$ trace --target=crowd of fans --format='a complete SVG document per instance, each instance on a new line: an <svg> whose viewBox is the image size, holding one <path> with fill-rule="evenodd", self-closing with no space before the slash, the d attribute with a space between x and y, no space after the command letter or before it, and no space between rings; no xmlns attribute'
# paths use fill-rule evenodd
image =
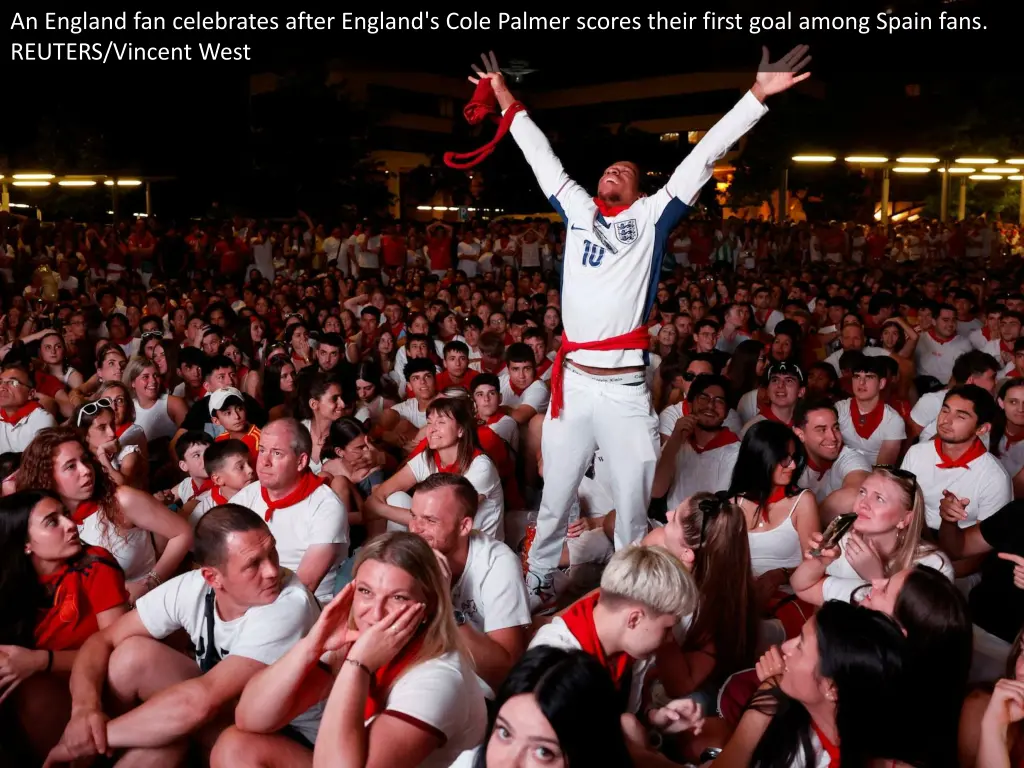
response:
<svg viewBox="0 0 1024 768"><path fill-rule="evenodd" d="M154 220L95 226L7 219L0 231L0 271L6 279L0 335L0 764L57 766L92 757L122 766L672 766L1017 766L1024 762L1024 380L1024 243L1016 226L982 219L947 224L918 220L893 227L694 219L672 232L656 288L646 377L661 439L646 536L616 549L613 475L598 451L577 492L562 548L553 602L538 606L523 580L549 458L541 451L554 357L563 338L559 306L564 226L542 219L325 228L302 213L295 221L196 223L188 231Z"/></svg>

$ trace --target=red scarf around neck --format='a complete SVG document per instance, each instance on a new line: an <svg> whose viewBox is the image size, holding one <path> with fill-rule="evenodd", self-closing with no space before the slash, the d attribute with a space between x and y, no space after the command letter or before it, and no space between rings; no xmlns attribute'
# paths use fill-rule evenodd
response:
<svg viewBox="0 0 1024 768"><path fill-rule="evenodd" d="M520 388L513 384L509 376L508 382L510 388L515 395L520 396L531 386L533 382L531 382L525 387Z"/></svg>
<svg viewBox="0 0 1024 768"><path fill-rule="evenodd" d="M829 768L840 768L840 751L837 745L832 743L812 718L811 724L813 730L821 744L823 749L829 756Z"/></svg>
<svg viewBox="0 0 1024 768"><path fill-rule="evenodd" d="M194 496L197 496L202 493L213 488L215 486L211 478L205 478L201 485L197 484L195 479L191 479L191 484Z"/></svg>
<svg viewBox="0 0 1024 768"><path fill-rule="evenodd" d="M569 340L563 331L560 345L553 363L550 383L551 387L551 418L558 418L563 405L563 388L564 366L566 355L578 350L599 351L632 350L647 350L649 346L649 334L645 326L641 326L628 333L607 339L584 342L574 342Z"/></svg>
<svg viewBox="0 0 1024 768"><path fill-rule="evenodd" d="M99 502L92 500L86 500L78 504L72 515L72 519L76 524L80 525L99 510Z"/></svg>
<svg viewBox="0 0 1024 768"><path fill-rule="evenodd" d="M601 215L607 218L613 217L628 209L631 205L613 205L604 201L597 197L594 197L593 200Z"/></svg>
<svg viewBox="0 0 1024 768"><path fill-rule="evenodd" d="M536 367L536 375L539 380L542 377L552 365L552 360L546 357Z"/></svg>
<svg viewBox="0 0 1024 768"><path fill-rule="evenodd" d="M595 592L577 601L562 614L561 618L584 652L593 657L609 672L616 687L619 688L625 676L635 661L627 653L619 652L607 658L598 636L594 620L594 610L601 590L595 590Z"/></svg>
<svg viewBox="0 0 1024 768"><path fill-rule="evenodd" d="M1011 447L1016 444L1024 440L1024 429L1022 429L1020 433L1016 436L1011 436L1009 432L1005 432L1004 436L1006 441L1007 448Z"/></svg>
<svg viewBox="0 0 1024 768"><path fill-rule="evenodd" d="M4 422L12 425L16 424L33 412L41 407L39 403L35 401L29 401L13 412L10 412L6 409L0 409L0 419Z"/></svg>
<svg viewBox="0 0 1024 768"><path fill-rule="evenodd" d="M422 650L423 640L422 634L410 641L399 653L396 657L376 671L371 678L364 714L364 721L381 714L386 710L388 696L392 687L398 678L416 659Z"/></svg>
<svg viewBox="0 0 1024 768"><path fill-rule="evenodd" d="M696 433L692 434L690 438L690 443L692 448L695 453L700 454L735 443L740 442L740 438L729 429L724 427L717 431L711 441L710 441L702 447L699 447L696 442Z"/></svg>
<svg viewBox="0 0 1024 768"><path fill-rule="evenodd" d="M850 403L850 410L851 420L855 430L862 439L868 440L871 436L878 428L882 421L885 411L885 402L880 398L874 409L868 413L864 414L861 413L856 398L851 398Z"/></svg>
<svg viewBox="0 0 1024 768"><path fill-rule="evenodd" d="M943 339L937 336L934 329L929 329L928 333L931 338L936 342L941 345L951 342L955 337L956 339L956 334L946 339Z"/></svg>
<svg viewBox="0 0 1024 768"><path fill-rule="evenodd" d="M940 460L936 467L942 469L967 468L970 463L987 452L985 445L979 438L976 438L970 447L957 459L951 459L942 451L942 440L937 436L934 440L934 446Z"/></svg>
<svg viewBox="0 0 1024 768"><path fill-rule="evenodd" d="M834 461L825 462L821 465L818 465L811 457L809 453L808 453L806 461L808 468L818 473L817 480L821 480L826 472L830 470L834 463Z"/></svg>
<svg viewBox="0 0 1024 768"><path fill-rule="evenodd" d="M324 479L307 470L303 474L294 490L284 497L276 501L271 500L266 489L261 484L261 494L264 501L267 505L267 510L265 514L265 522L270 522L276 510L288 508L301 502L307 498L321 486L325 483Z"/></svg>
<svg viewBox="0 0 1024 768"><path fill-rule="evenodd" d="M221 492L220 487L215 485L210 488L211 498L217 506L229 503L229 499L225 498Z"/></svg>
<svg viewBox="0 0 1024 768"><path fill-rule="evenodd" d="M433 459L438 473L447 474L461 474L458 457L449 465L440 464L440 456L438 452L433 452ZM470 465L475 459L484 454L479 449L474 449L469 462Z"/></svg>
<svg viewBox="0 0 1024 768"><path fill-rule="evenodd" d="M786 488L783 486L774 486L772 491L768 499L761 510L761 516L766 525L769 521L770 517L769 508L778 502L786 498Z"/></svg>
<svg viewBox="0 0 1024 768"><path fill-rule="evenodd" d="M786 422L781 420L773 411L770 402L769 404L759 405L758 408L758 412L767 420L784 424L789 427L793 426L792 421Z"/></svg>

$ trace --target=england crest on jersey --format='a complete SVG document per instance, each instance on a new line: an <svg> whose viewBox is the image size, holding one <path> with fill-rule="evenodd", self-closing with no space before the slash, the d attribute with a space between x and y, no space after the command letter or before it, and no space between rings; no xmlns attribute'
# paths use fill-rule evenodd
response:
<svg viewBox="0 0 1024 768"><path fill-rule="evenodd" d="M629 244L635 241L638 237L638 228L636 219L631 219L624 221L615 223L615 234L617 239L624 244Z"/></svg>

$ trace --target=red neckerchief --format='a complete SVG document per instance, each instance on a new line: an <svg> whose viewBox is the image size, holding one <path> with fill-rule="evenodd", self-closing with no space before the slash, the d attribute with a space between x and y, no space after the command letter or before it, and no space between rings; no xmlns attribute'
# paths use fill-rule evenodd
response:
<svg viewBox="0 0 1024 768"><path fill-rule="evenodd" d="M218 486L214 486L210 488L211 498L218 506L221 505L227 504L229 500L223 496Z"/></svg>
<svg viewBox="0 0 1024 768"><path fill-rule="evenodd" d="M786 488L783 486L774 486L772 491L762 510L762 517L766 525L769 521L769 508L776 503L786 498Z"/></svg>
<svg viewBox="0 0 1024 768"><path fill-rule="evenodd" d="M386 710L387 698L393 685L398 678L417 658L423 646L423 636L415 638L403 648L395 658L380 668L372 675L364 711L364 721L381 714Z"/></svg>
<svg viewBox="0 0 1024 768"><path fill-rule="evenodd" d="M647 350L651 341L646 327L642 325L628 333L607 339L597 340L586 342L574 342L569 340L563 331L560 345L553 363L550 383L551 395L550 399L551 407L551 418L558 418L563 404L563 389L564 362L567 354L578 350L599 351L630 350Z"/></svg>
<svg viewBox="0 0 1024 768"><path fill-rule="evenodd" d="M488 425L496 424L504 418L505 414L499 411L494 414L486 419L484 423Z"/></svg>
<svg viewBox="0 0 1024 768"><path fill-rule="evenodd" d="M10 424L17 424L23 419L33 412L41 407L39 403L35 401L29 401L11 414L5 409L0 409L0 421Z"/></svg>
<svg viewBox="0 0 1024 768"><path fill-rule="evenodd" d="M956 460L950 459L943 451L940 437L934 438L934 446L940 460L936 467L942 469L967 468L970 463L987 452L985 445L979 438L975 438L973 444Z"/></svg>
<svg viewBox="0 0 1024 768"><path fill-rule="evenodd" d="M499 124L494 138L479 148L467 153L445 152L443 158L446 165L456 169L466 169L474 167L492 154L497 145L507 133L516 114L521 111L525 111L525 105L518 101L514 102L499 119L497 113L497 101L490 79L482 78L477 82L472 99L468 102L463 111L463 115L469 124L476 125L489 116Z"/></svg>
<svg viewBox="0 0 1024 768"><path fill-rule="evenodd" d="M133 426L134 422L130 422L118 427L115 430L115 437L118 438L122 437L128 429L129 429Z"/></svg>
<svg viewBox="0 0 1024 768"><path fill-rule="evenodd" d="M741 441L737 435L727 428L721 428L714 436L704 447L699 447L696 442L695 433L690 435L690 445L695 453L700 454Z"/></svg>
<svg viewBox="0 0 1024 768"><path fill-rule="evenodd" d="M807 467L819 474L817 478L819 481L823 478L824 474L830 470L834 463L833 461L826 462L822 465L817 465L808 452L806 461Z"/></svg>
<svg viewBox="0 0 1024 768"><path fill-rule="evenodd" d="M983 337L988 341L992 340L991 332L987 325L981 329Z"/></svg>
<svg viewBox="0 0 1024 768"><path fill-rule="evenodd" d="M1008 374L1008 378L1021 378L1022 376L1021 372L1016 368L1015 368Z"/></svg>
<svg viewBox="0 0 1024 768"><path fill-rule="evenodd" d="M71 517L75 523L80 525L99 510L99 502L92 500L86 500L78 504Z"/></svg>
<svg viewBox="0 0 1024 768"><path fill-rule="evenodd" d="M686 416L690 415L691 411L691 407L689 401L684 399L681 403L681 415Z"/></svg>
<svg viewBox="0 0 1024 768"><path fill-rule="evenodd" d="M601 590L595 590L595 592L577 601L562 614L561 618L584 652L593 657L610 673L613 683L618 688L627 672L632 666L635 660L623 651L606 657L596 630L593 613Z"/></svg>
<svg viewBox="0 0 1024 768"><path fill-rule="evenodd" d="M197 496L202 493L213 488L214 484L210 478L206 478L200 486L196 483L195 479L191 479L191 483L193 491L193 495Z"/></svg>
<svg viewBox="0 0 1024 768"><path fill-rule="evenodd" d="M405 326L404 322L400 322L392 326L390 326L390 330L394 338L397 339L405 330Z"/></svg>
<svg viewBox="0 0 1024 768"><path fill-rule="evenodd" d="M439 453L435 452L433 458L436 468L437 473L448 474L458 474L461 472L457 456L453 463L449 465L444 465L440 463L440 458ZM475 448L470 458L470 465L478 457L484 454L481 451Z"/></svg>
<svg viewBox="0 0 1024 768"><path fill-rule="evenodd" d="M851 398L850 403L850 413L854 428L858 435L863 439L868 440L877 429L881 423L885 412L885 403L880 397L877 404L871 412L864 414L860 413L858 404L856 398Z"/></svg>
<svg viewBox="0 0 1024 768"><path fill-rule="evenodd" d="M792 421L786 422L782 421L774 412L771 407L770 403L766 405L758 405L758 411L765 419L779 423L785 424L786 426L793 427Z"/></svg>
<svg viewBox="0 0 1024 768"><path fill-rule="evenodd" d="M1000 338L999 344L1001 351L1011 355L1015 354L1014 353L1014 345L1008 343L1004 341Z"/></svg>
<svg viewBox="0 0 1024 768"><path fill-rule="evenodd" d="M942 339L936 335L934 329L929 329L928 334L933 340L941 345L951 342L956 337L956 333L947 339Z"/></svg>
<svg viewBox="0 0 1024 768"><path fill-rule="evenodd" d="M536 366L536 375L539 380L542 377L552 365L552 361L546 357L545 357L541 363Z"/></svg>
<svg viewBox="0 0 1024 768"><path fill-rule="evenodd" d="M269 497L266 489L261 485L261 494L264 501L267 505L267 510L265 514L265 521L269 523L272 519L273 515L276 510L290 507L303 501L325 483L324 479L307 470L303 474L294 490L284 497L277 501L272 501Z"/></svg>
<svg viewBox="0 0 1024 768"><path fill-rule="evenodd" d="M1021 433L1015 437L1010 435L1007 431L1003 434L1006 441L1007 448L1011 447L1024 439L1024 429L1022 429Z"/></svg>
<svg viewBox="0 0 1024 768"><path fill-rule="evenodd" d="M515 395L520 396L531 386L533 382L532 382L525 387L520 388L515 386L512 382L510 376L508 380L510 389L512 390Z"/></svg>
<svg viewBox="0 0 1024 768"><path fill-rule="evenodd" d="M595 196L593 200L602 216L609 218L616 216L629 208L631 205L613 205L606 202Z"/></svg>
<svg viewBox="0 0 1024 768"><path fill-rule="evenodd" d="M813 730L817 736L824 750L829 756L829 768L840 768L840 751L838 747L830 741L812 718L811 724Z"/></svg>

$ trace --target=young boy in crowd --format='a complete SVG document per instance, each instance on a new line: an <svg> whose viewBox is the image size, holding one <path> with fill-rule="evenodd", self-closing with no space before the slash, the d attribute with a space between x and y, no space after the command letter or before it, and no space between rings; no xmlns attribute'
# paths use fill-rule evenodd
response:
<svg viewBox="0 0 1024 768"><path fill-rule="evenodd" d="M252 465L256 466L260 437L260 429L249 423L244 399L240 391L233 387L226 387L216 391L211 395L209 403L211 421L227 431L217 437L216 441L235 439L243 442L248 448Z"/></svg>
<svg viewBox="0 0 1024 768"><path fill-rule="evenodd" d="M213 443L213 438L205 432L194 430L185 433L178 441L179 454L183 458L178 462L179 468L188 475L175 487L155 494L158 499L169 505L184 505L196 496L210 488L212 484L205 468L204 459L205 452Z"/></svg>
<svg viewBox="0 0 1024 768"><path fill-rule="evenodd" d="M193 528L204 515L215 507L227 503L243 488L256 479L254 467L250 460L250 450L247 444L237 439L216 440L206 451L204 458L205 470L213 487L194 498L183 510L183 514L187 514Z"/></svg>

